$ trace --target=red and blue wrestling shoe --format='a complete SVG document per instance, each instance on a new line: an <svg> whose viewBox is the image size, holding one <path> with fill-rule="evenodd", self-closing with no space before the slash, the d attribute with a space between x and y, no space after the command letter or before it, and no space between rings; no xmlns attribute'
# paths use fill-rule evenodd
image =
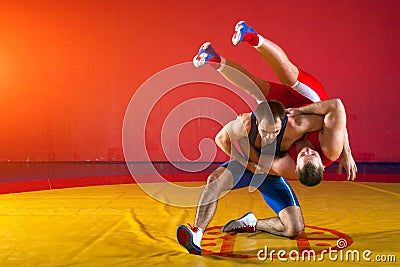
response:
<svg viewBox="0 0 400 267"><path fill-rule="evenodd" d="M190 230L187 226L183 225L179 225L176 231L177 239L180 244L187 249L190 254L200 255L202 254L202 250L200 246L200 244L202 237L202 231L200 228L196 227L191 227Z"/></svg>
<svg viewBox="0 0 400 267"><path fill-rule="evenodd" d="M203 66L206 62L213 62L217 63L221 62L221 59L217 52L212 47L210 42L205 42L200 48L197 54L193 59L193 62L194 66L198 68Z"/></svg>
<svg viewBox="0 0 400 267"><path fill-rule="evenodd" d="M247 41L252 38L254 38L257 36L257 32L243 21L239 21L236 25L235 28L235 32L233 36L232 37L232 42L235 46L240 44L243 41Z"/></svg>

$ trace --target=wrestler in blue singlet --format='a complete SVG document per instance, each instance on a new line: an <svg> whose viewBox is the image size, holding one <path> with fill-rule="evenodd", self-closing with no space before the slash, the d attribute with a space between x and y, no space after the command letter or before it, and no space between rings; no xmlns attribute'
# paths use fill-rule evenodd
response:
<svg viewBox="0 0 400 267"><path fill-rule="evenodd" d="M260 191L264 199L271 208L278 214L283 209L289 206L300 206L297 197L289 184L285 178L279 176L267 174L254 174L235 160L231 160L222 164L221 167L224 167L231 171L234 180L232 189L247 187L255 182L251 182L252 180L259 181L254 183L260 184L257 189ZM275 156L282 156L280 152L280 148L287 121L287 117L286 115L280 132L272 144L258 149L258 153L265 154L272 154L275 150ZM258 134L258 128L257 128L255 112L251 113L251 127L248 136L249 142L253 147Z"/></svg>

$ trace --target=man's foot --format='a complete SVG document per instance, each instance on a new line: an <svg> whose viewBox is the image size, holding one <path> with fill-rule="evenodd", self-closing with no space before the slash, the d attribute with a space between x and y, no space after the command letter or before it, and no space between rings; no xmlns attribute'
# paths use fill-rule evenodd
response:
<svg viewBox="0 0 400 267"><path fill-rule="evenodd" d="M232 220L225 224L225 225L222 229L223 232L239 232L239 233L243 232L247 232L251 233L256 231L256 227L257 219L253 213L252 212L248 212L240 218L236 220Z"/></svg>
<svg viewBox="0 0 400 267"><path fill-rule="evenodd" d="M202 253L202 248L201 250L200 244L202 236L202 232L200 228L196 227L190 228L190 230L187 226L183 225L179 225L176 231L176 233L178 242L187 249L190 254L201 255Z"/></svg>
<svg viewBox="0 0 400 267"><path fill-rule="evenodd" d="M232 38L232 42L235 46L236 45L240 44L242 41L246 41L253 45L257 45L258 41L257 32L243 21L239 21L236 25L235 28L235 32Z"/></svg>
<svg viewBox="0 0 400 267"><path fill-rule="evenodd" d="M198 68L202 66L207 62L214 62L218 63L221 62L221 58L220 57L212 47L210 42L206 42L201 46L197 55L193 58L193 62L194 66Z"/></svg>

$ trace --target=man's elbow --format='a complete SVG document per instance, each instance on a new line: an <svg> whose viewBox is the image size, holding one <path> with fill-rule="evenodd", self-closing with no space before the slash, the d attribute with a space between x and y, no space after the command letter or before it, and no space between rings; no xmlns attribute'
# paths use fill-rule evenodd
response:
<svg viewBox="0 0 400 267"><path fill-rule="evenodd" d="M336 115L333 115L337 118L342 118L345 122L346 118L346 113L344 105L341 99L337 98L332 100L332 106L331 110L333 111L329 112Z"/></svg>
<svg viewBox="0 0 400 267"><path fill-rule="evenodd" d="M216 136L214 140L215 142L220 148L225 146L226 144L230 143L230 139L225 132L219 132Z"/></svg>
<svg viewBox="0 0 400 267"><path fill-rule="evenodd" d="M344 111L344 105L340 98L334 98L336 99L332 99L332 103L334 104L332 104L334 109L340 111Z"/></svg>

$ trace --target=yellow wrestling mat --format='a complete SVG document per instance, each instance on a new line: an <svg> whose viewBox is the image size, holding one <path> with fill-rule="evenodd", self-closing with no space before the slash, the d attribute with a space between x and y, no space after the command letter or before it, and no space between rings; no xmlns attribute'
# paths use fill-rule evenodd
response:
<svg viewBox="0 0 400 267"><path fill-rule="evenodd" d="M305 188L296 181L290 181L301 203L306 226L305 233L295 240L284 238L261 232L252 233L228 234L221 233L220 228L229 220L240 217L248 211L253 211L258 218L274 216L273 212L264 202L259 192L250 193L247 189L235 190L220 200L217 211L202 242L202 247L205 252L202 256L191 255L176 242L175 229L179 224L194 223L195 208L180 208L167 205L153 199L145 193L136 184L76 188L0 195L0 266L248 266L259 265L290 266L301 264L305 266L336 266L340 264L347 266L396 266L400 260L400 229L399 222L400 184L339 182L325 182L314 188Z"/></svg>

